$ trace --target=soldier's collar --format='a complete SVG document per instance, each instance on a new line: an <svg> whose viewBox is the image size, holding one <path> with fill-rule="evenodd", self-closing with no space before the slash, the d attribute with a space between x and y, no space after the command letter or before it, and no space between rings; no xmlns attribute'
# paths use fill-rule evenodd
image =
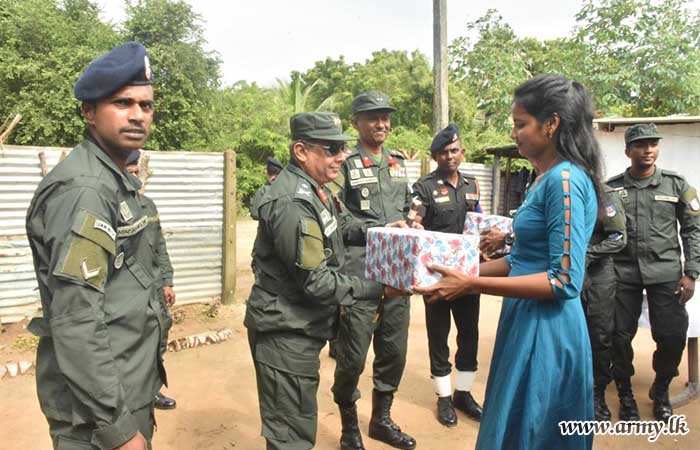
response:
<svg viewBox="0 0 700 450"><path fill-rule="evenodd" d="M295 164L289 164L287 169L291 172L307 181L312 186L315 191L319 186L317 182L306 173L302 168Z"/></svg>
<svg viewBox="0 0 700 450"><path fill-rule="evenodd" d="M654 172L650 177L644 178L637 178L631 175L630 168L627 168L624 173L624 181L625 187L635 186L638 187L653 186L657 186L661 183L662 179L662 172L656 165Z"/></svg>
<svg viewBox="0 0 700 450"><path fill-rule="evenodd" d="M108 155L104 150L103 151L90 135L86 132L84 143L87 149L91 151L105 165L120 178L125 188L129 191L139 191L141 182L136 179L136 183L133 181L128 179L125 175ZM139 186L135 186L137 182Z"/></svg>
<svg viewBox="0 0 700 450"><path fill-rule="evenodd" d="M358 141L356 145L356 149L361 159L362 159L363 165L366 168L374 166L378 167L382 167L388 164L389 159L391 155L387 149L382 146L381 159L378 164L375 161L377 155L371 154L365 150L361 143Z"/></svg>

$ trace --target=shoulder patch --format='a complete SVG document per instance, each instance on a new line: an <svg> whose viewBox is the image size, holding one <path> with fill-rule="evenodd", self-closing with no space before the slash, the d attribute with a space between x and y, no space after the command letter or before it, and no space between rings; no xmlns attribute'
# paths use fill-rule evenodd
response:
<svg viewBox="0 0 700 450"><path fill-rule="evenodd" d="M698 199L697 191L694 187L690 186L682 195L684 201L688 207L688 211L692 216L696 216L700 215L700 199Z"/></svg>
<svg viewBox="0 0 700 450"><path fill-rule="evenodd" d="M320 225L312 219L306 218L301 220L299 234L300 232L297 255L297 265L303 269L310 270L318 268L325 259L323 237Z"/></svg>
<svg viewBox="0 0 700 450"><path fill-rule="evenodd" d="M81 210L77 214L71 229L76 234L95 243L114 256L116 248L115 240L117 236L116 232L108 222L101 219L93 213L86 210Z"/></svg>

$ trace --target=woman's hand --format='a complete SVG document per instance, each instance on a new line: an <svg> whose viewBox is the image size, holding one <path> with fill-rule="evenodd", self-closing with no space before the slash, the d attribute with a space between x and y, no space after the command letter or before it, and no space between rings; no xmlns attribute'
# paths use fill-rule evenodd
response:
<svg viewBox="0 0 700 450"><path fill-rule="evenodd" d="M414 292L425 295L425 300L429 303L440 300L452 301L467 294L476 293L475 289L474 282L478 277L469 276L457 270L441 266L430 265L428 268L443 275L442 279L433 285L425 287L413 287Z"/></svg>

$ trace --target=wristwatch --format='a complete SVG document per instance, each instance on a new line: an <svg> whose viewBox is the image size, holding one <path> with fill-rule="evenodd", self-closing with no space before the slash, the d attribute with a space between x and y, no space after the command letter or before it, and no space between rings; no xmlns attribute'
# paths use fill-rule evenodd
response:
<svg viewBox="0 0 700 450"><path fill-rule="evenodd" d="M506 245L513 245L515 238L515 236L513 232L508 232L510 233L506 233L504 240Z"/></svg>
<svg viewBox="0 0 700 450"><path fill-rule="evenodd" d="M699 274L698 271L690 270L685 272L685 275L690 278L694 280L696 280L697 279Z"/></svg>

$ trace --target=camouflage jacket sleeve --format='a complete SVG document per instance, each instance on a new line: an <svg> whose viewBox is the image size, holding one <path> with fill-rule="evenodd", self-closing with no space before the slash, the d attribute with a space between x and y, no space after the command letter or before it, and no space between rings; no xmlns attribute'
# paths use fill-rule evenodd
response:
<svg viewBox="0 0 700 450"><path fill-rule="evenodd" d="M48 320L57 363L73 396L89 411L89 417L83 417L87 422L95 425L92 442L102 449L118 447L137 433L136 423L125 403L125 392L119 370L112 355L109 334L104 320L105 300L104 289L110 273L109 262L115 253L116 205L110 205L94 187L78 187L57 195L46 202L43 220L45 226L44 239L51 256L48 276L51 297L49 311L44 313Z"/></svg>
<svg viewBox="0 0 700 450"><path fill-rule="evenodd" d="M625 215L622 203L617 194L610 193L609 203L605 208L603 223L604 235L603 240L596 244L589 244L587 251L587 262L591 262L601 257L614 254L619 252L625 247L627 242L626 223Z"/></svg>
<svg viewBox="0 0 700 450"><path fill-rule="evenodd" d="M680 233L685 261L684 268L684 273L693 272L700 272L700 202L695 188L691 186L683 178L682 195L682 202L679 202L677 208L677 216L680 226Z"/></svg>
<svg viewBox="0 0 700 450"><path fill-rule="evenodd" d="M302 202L281 200L264 206L266 212L260 216L270 217L265 224L269 229L269 236L275 236L275 250L283 265L290 268L292 274L290 278L306 296L314 301L325 304L338 304L349 296L359 300L379 298L383 295L383 285L379 283L341 274L330 262L335 257L330 249L325 249L323 232L310 206Z"/></svg>

